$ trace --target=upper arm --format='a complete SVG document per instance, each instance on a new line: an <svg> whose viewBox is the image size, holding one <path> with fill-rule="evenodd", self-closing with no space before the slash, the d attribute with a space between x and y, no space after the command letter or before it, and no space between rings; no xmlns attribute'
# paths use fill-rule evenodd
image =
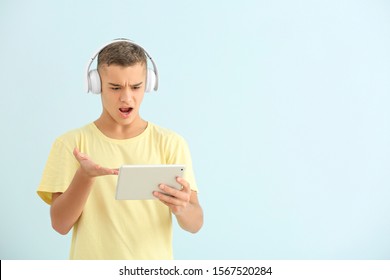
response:
<svg viewBox="0 0 390 280"><path fill-rule="evenodd" d="M56 192L58 193L52 193L52 199L51 204L53 204L58 197L63 193L60 192Z"/></svg>

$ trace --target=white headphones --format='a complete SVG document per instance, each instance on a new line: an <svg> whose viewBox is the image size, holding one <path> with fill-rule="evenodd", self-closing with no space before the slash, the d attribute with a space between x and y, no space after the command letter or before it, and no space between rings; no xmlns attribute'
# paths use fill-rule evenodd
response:
<svg viewBox="0 0 390 280"><path fill-rule="evenodd" d="M144 52L151 62L153 66L153 70L148 68L147 69L146 83L145 88L145 92L149 92L153 90L157 92L158 86L158 73L156 65L151 56L139 45L135 43L130 40L119 38L121 39L116 39L110 42L105 44L101 47L95 53L91 58L87 65L86 76L87 76L86 87L87 92L91 92L97 94L101 94L101 80L97 69L90 70L91 65L102 49L103 49L107 46L113 43L120 42L128 42L141 48Z"/></svg>

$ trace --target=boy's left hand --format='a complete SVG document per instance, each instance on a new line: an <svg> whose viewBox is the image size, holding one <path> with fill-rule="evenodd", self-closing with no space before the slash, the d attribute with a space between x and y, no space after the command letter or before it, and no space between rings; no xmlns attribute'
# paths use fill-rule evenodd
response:
<svg viewBox="0 0 390 280"><path fill-rule="evenodd" d="M181 186L182 184L182 189L180 190L170 187L166 185L162 184L158 187L165 193L154 191L153 195L170 208L173 214L177 216L183 213L189 205L191 196L191 189L189 183L181 177L177 177L176 180Z"/></svg>

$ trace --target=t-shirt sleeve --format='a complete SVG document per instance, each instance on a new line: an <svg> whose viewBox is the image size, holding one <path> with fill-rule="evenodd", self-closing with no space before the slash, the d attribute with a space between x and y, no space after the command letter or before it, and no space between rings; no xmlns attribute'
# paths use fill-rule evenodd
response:
<svg viewBox="0 0 390 280"><path fill-rule="evenodd" d="M63 193L67 188L70 184L79 165L73 154L73 147L67 146L61 139L57 139L53 144L47 161L43 173L42 178L37 190L37 194L41 197L42 200L51 205L52 199L52 194L59 192Z"/></svg>

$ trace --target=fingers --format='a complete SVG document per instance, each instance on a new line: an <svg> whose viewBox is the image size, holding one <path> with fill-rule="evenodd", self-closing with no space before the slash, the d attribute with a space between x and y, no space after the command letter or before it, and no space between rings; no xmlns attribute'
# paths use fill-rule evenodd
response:
<svg viewBox="0 0 390 280"><path fill-rule="evenodd" d="M99 166L99 169L102 175L118 175L119 173L119 169L114 169L106 168Z"/></svg>
<svg viewBox="0 0 390 280"><path fill-rule="evenodd" d="M73 155L75 156L78 161L84 160L88 159L88 156L85 154L80 152L76 146L73 151Z"/></svg>
<svg viewBox="0 0 390 280"><path fill-rule="evenodd" d="M183 187L179 190L177 189L164 184L161 184L159 187L162 191L170 196L178 198L178 199L187 200L189 195L191 192L191 190L188 182L182 178L177 176L176 181Z"/></svg>
<svg viewBox="0 0 390 280"><path fill-rule="evenodd" d="M114 169L103 167L100 165L93 162L87 154L81 153L77 147L75 147L73 151L73 154L80 164L81 168L83 169L85 173L92 177L100 176L105 175L118 175L119 173L119 169Z"/></svg>
<svg viewBox="0 0 390 280"><path fill-rule="evenodd" d="M190 184L185 180L181 177L177 177L176 180L182 187L182 190L189 193L191 192Z"/></svg>
<svg viewBox="0 0 390 280"><path fill-rule="evenodd" d="M102 165L95 164L94 167L95 169L98 173L98 175L118 175L119 173L119 169L113 169L100 166Z"/></svg>
<svg viewBox="0 0 390 280"><path fill-rule="evenodd" d="M177 177L177 182L181 184L182 188L181 190L176 189L163 184L159 186L162 192L154 192L154 196L170 208L172 212L176 214L184 210L187 206L190 200L191 195L191 191L189 183L185 180L183 178Z"/></svg>

